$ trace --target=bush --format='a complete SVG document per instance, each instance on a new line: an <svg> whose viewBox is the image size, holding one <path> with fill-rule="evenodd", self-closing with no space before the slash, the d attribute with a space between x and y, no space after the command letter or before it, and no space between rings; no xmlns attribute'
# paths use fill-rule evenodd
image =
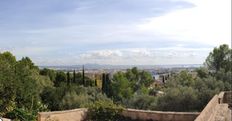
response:
<svg viewBox="0 0 232 121"><path fill-rule="evenodd" d="M17 108L12 111L7 113L4 117L9 117L7 118L14 119L16 121L36 121L36 112L29 112L24 109L19 109Z"/></svg>
<svg viewBox="0 0 232 121"><path fill-rule="evenodd" d="M114 104L113 101L109 100L100 100L93 103L88 106L88 117L87 115L88 119L86 120L91 121L117 121L120 117L121 112L123 111L123 107L119 105Z"/></svg>
<svg viewBox="0 0 232 121"><path fill-rule="evenodd" d="M192 87L182 86L178 86L180 87L173 88L169 88L167 89L165 94L159 98L158 99L156 110L157 109L164 111L194 111L196 110L197 102L198 102L197 97L197 93Z"/></svg>
<svg viewBox="0 0 232 121"><path fill-rule="evenodd" d="M157 102L157 97L153 96L145 95L135 95L134 97L129 100L123 102L125 106L126 105L128 108L141 109L145 110L148 109L153 109Z"/></svg>

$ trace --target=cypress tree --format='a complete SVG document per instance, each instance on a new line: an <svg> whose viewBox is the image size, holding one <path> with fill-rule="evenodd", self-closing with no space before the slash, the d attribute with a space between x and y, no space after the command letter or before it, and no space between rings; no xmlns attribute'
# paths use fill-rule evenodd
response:
<svg viewBox="0 0 232 121"><path fill-rule="evenodd" d="M85 73L84 66L83 64L82 71L82 82L83 86L86 86L85 81Z"/></svg>
<svg viewBox="0 0 232 121"><path fill-rule="evenodd" d="M106 76L104 72L102 75L102 92L105 93L105 87L106 83L105 85L106 81Z"/></svg>
<svg viewBox="0 0 232 121"><path fill-rule="evenodd" d="M67 84L69 87L70 83L70 74L71 73L67 72Z"/></svg>
<svg viewBox="0 0 232 121"><path fill-rule="evenodd" d="M95 79L95 86L97 86L97 79Z"/></svg>
<svg viewBox="0 0 232 121"><path fill-rule="evenodd" d="M92 88L93 84L93 82L90 78L89 82L89 86L91 86Z"/></svg>
<svg viewBox="0 0 232 121"><path fill-rule="evenodd" d="M165 75L163 75L162 78L162 82L165 83Z"/></svg>
<svg viewBox="0 0 232 121"><path fill-rule="evenodd" d="M110 93L110 80L109 75L110 77L109 72L107 75L106 73L105 86L105 92L108 97Z"/></svg>
<svg viewBox="0 0 232 121"><path fill-rule="evenodd" d="M76 83L76 74L74 69L73 74L73 83Z"/></svg>

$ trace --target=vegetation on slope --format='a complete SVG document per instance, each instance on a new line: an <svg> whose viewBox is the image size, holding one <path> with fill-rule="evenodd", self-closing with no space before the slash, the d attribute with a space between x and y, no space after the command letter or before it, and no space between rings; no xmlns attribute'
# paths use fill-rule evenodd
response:
<svg viewBox="0 0 232 121"><path fill-rule="evenodd" d="M129 69L125 72L119 72L113 75L112 80L106 73L102 85L102 89L96 86L96 81L84 76L84 67L82 73L69 73L47 69L40 70L27 56L17 61L15 57L9 52L0 53L0 116L6 117L17 120L36 120L37 111L48 111L72 109L82 107L88 107L94 115L89 116L98 119L105 118L111 120L118 116L122 107L131 108L170 111L200 111L215 94L223 90L232 90L231 85L232 64L231 60L232 50L226 45L221 45L220 47L216 48L210 53L205 62L205 66L197 69L195 71L198 75L194 75L186 71L183 71L172 76L167 80L165 84L152 87L153 82L152 77L148 72L139 70L136 68ZM164 95L155 95L153 94L159 91L163 91Z"/></svg>

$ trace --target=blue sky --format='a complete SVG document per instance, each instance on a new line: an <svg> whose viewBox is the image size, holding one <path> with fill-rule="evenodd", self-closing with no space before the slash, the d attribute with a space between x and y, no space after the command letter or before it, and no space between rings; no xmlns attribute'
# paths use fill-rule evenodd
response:
<svg viewBox="0 0 232 121"><path fill-rule="evenodd" d="M223 43L230 44L231 40L231 0L66 0L9 0L0 0L0 51L11 51L19 59L24 56L29 56L37 65L70 65L91 63L119 65L128 64L150 65L163 64L201 64L213 47L217 46Z"/></svg>

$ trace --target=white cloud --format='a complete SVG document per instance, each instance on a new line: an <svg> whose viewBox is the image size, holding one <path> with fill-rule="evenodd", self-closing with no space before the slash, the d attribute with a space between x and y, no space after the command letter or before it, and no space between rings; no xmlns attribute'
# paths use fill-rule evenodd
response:
<svg viewBox="0 0 232 121"><path fill-rule="evenodd" d="M189 48L184 48L178 47L180 48L162 48L158 49L146 48L138 48L124 49L104 50L90 51L86 53L84 53L77 57L80 63L90 63L107 64L111 64L115 65L119 64L126 65L144 65L155 64L153 65L162 64L202 64L204 60L210 51L212 49L204 48L199 49Z"/></svg>
<svg viewBox="0 0 232 121"><path fill-rule="evenodd" d="M231 40L231 0L184 0L192 3L196 5L196 7L185 9L177 10L163 16L151 18L147 18L142 24L138 25L138 30L152 33L159 33L165 38L174 40L187 41L192 41L213 46L217 46L220 44L230 44Z"/></svg>
<svg viewBox="0 0 232 121"><path fill-rule="evenodd" d="M65 52L59 57L54 57L53 59L49 53L54 52L55 52L57 48L51 48L43 47L39 48L33 47L27 47L25 48L13 48L11 51L17 55L19 55L18 58L19 59L24 56L29 56L36 64L43 65L69 65L93 63L101 64L124 65L148 65L171 64L202 64L210 51L211 51L212 48L188 48L180 47L160 48L155 49L153 48L135 48L113 49L109 49L89 51L78 54L70 52L69 53ZM45 56L44 53L48 53L48 56ZM37 55L32 57L30 55ZM40 54L43 53L42 55Z"/></svg>
<svg viewBox="0 0 232 121"><path fill-rule="evenodd" d="M109 59L116 58L122 56L122 53L120 51L116 50L112 51L113 50L104 50L98 51L100 50L96 51L91 51L80 55L81 58L92 59L104 59L111 58Z"/></svg>

